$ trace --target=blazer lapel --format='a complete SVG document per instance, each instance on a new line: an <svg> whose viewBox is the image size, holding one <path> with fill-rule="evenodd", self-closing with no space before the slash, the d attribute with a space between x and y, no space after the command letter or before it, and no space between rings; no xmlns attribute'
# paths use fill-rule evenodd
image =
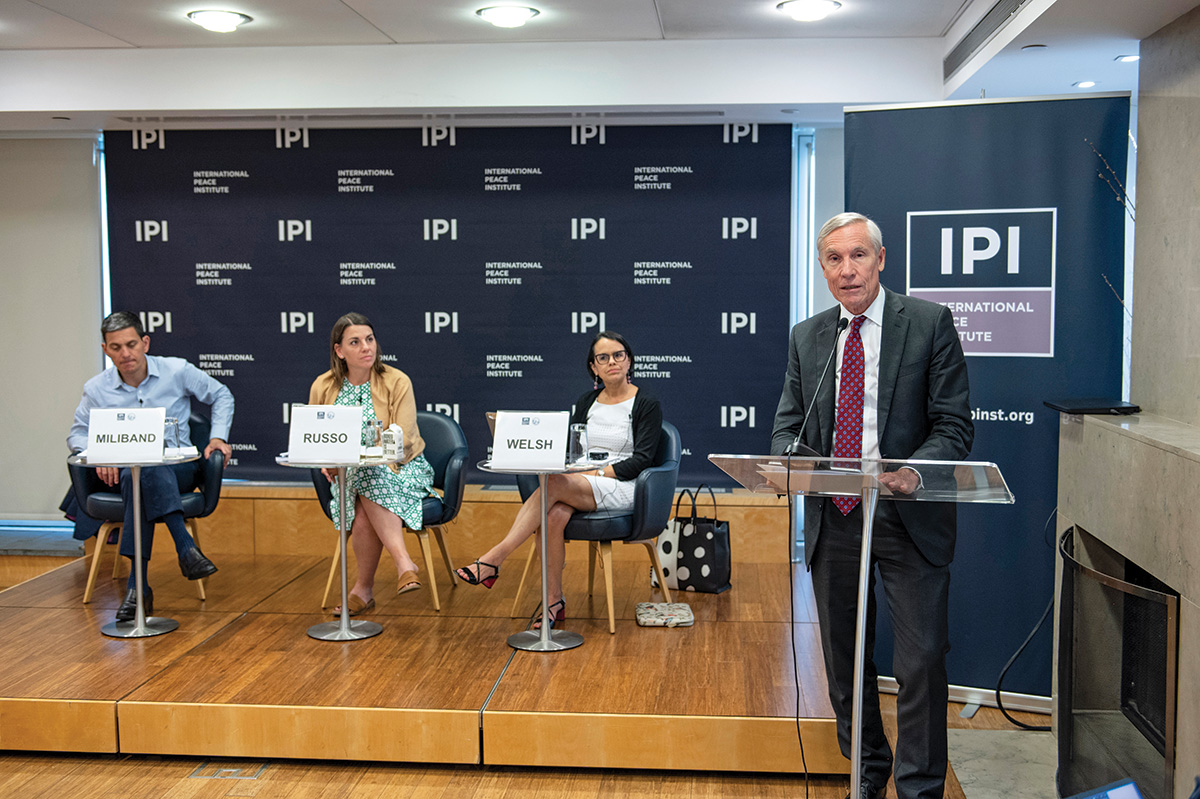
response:
<svg viewBox="0 0 1200 799"><path fill-rule="evenodd" d="M823 453L829 453L832 449L832 438L835 425L834 406L836 379L836 363L831 363L815 401L817 405L816 412L808 424L817 423L819 439L821 446L816 449ZM814 341L813 356L815 360L808 373L819 377L829 359L829 354L833 347L840 314L840 306L835 306L817 332Z"/></svg>
<svg viewBox="0 0 1200 799"><path fill-rule="evenodd" d="M885 289L885 300L882 329L877 406L878 435L881 449L892 404L897 379L908 332L909 320L904 309L903 296Z"/></svg>

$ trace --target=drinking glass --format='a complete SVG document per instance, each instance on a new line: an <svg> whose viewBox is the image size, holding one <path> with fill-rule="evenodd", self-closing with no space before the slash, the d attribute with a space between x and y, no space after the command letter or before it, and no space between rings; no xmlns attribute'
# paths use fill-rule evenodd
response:
<svg viewBox="0 0 1200 799"><path fill-rule="evenodd" d="M585 458L588 450L587 435L587 429L586 424L580 423L570 425L568 442L567 463L572 464L579 462Z"/></svg>

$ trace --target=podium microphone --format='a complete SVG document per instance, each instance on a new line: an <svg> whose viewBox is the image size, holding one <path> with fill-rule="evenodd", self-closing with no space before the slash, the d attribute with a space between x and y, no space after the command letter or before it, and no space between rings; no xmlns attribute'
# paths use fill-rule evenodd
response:
<svg viewBox="0 0 1200 799"><path fill-rule="evenodd" d="M820 453L803 443L801 439L806 428L807 423L816 405L820 389L837 352L840 335L849 326L849 319L845 317L840 317L835 334L834 343L824 368L820 376L810 404L803 419L802 424L793 442L785 449L784 454L789 456L798 454L813 457L821 457Z"/></svg>

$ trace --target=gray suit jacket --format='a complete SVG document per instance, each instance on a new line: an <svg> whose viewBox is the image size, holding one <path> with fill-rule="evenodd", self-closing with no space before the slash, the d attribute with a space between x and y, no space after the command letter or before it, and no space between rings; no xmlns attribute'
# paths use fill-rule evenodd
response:
<svg viewBox="0 0 1200 799"><path fill-rule="evenodd" d="M943 306L881 289L885 293L879 374L878 421L881 458L903 459L960 460L968 456L973 440L966 361L949 311ZM796 438L810 402L817 406L804 430L802 440L819 453L830 454L834 429L834 366L830 369L814 401L813 393L833 346L840 309L836 306L796 325L791 332L786 379L774 421L771 452L779 455ZM956 510L951 503L897 501L894 506L920 553L935 566L947 565L953 559L956 531ZM820 536L820 524L825 498L805 498L805 561L810 564Z"/></svg>

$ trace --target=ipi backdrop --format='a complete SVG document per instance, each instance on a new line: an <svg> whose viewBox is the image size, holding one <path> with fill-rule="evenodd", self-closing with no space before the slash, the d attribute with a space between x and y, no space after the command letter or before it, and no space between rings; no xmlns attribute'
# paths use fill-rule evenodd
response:
<svg viewBox="0 0 1200 799"><path fill-rule="evenodd" d="M105 136L112 307L143 313L155 354L185 357L229 386L236 397L231 478L293 480L303 477L273 462L286 445L288 404L307 400L310 383L329 366L329 331L338 316L353 309L371 317L386 361L412 377L418 406L457 418L468 438L473 463L485 458L490 441L484 413L496 409L566 409L592 384L584 368L589 341L602 328L625 334L636 354L635 383L660 398L665 418L679 427L685 449L680 483L732 484L705 459L709 452L766 452L786 361L791 222L791 127L759 125L652 127L581 125L539 128L304 129L108 131ZM472 482L495 482L497 477L473 471Z"/></svg>

